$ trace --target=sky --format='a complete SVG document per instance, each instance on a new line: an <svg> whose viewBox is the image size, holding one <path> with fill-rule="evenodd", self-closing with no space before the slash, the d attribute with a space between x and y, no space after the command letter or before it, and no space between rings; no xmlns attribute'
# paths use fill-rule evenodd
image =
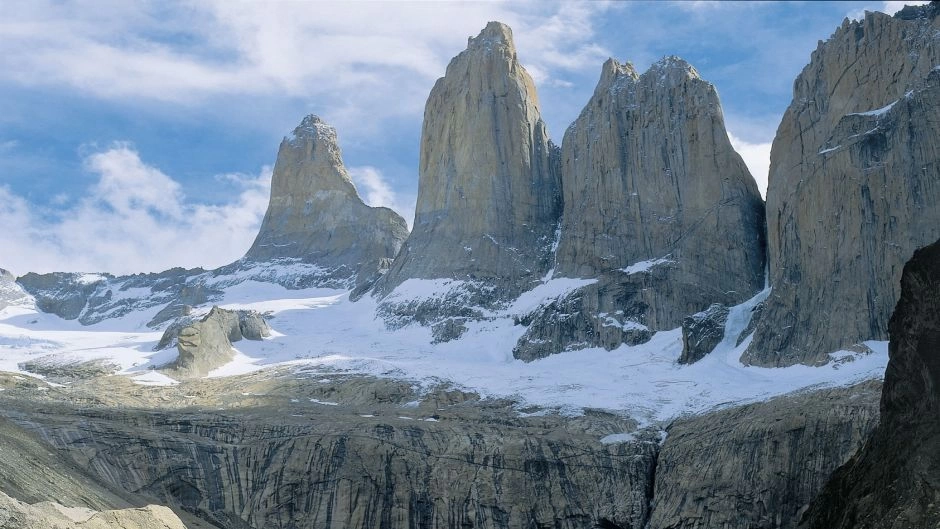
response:
<svg viewBox="0 0 940 529"><path fill-rule="evenodd" d="M265 210L278 143L310 112L336 126L346 165L366 203L391 207L411 222L414 209L421 124L426 96L449 62L492 19L512 26L520 61L534 78L551 136L557 144L592 93L605 58L631 62L642 72L662 56L678 54L718 89L731 142L746 161L760 187L765 189L771 140L792 94L792 83L820 41L828 38L844 18L861 18L865 10L895 13L905 2L522 2L287 2L96 0L4 0L0 28L0 266L18 275L31 271L95 271L121 274L164 270L176 266L213 268L239 259L252 243Z"/></svg>

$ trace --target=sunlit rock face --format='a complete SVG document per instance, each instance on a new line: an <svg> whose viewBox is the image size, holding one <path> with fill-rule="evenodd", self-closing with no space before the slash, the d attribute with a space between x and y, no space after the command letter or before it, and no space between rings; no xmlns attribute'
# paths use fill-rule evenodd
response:
<svg viewBox="0 0 940 529"><path fill-rule="evenodd" d="M902 267L916 249L940 237L940 97L940 21L936 4L902 11L893 17L878 12L868 13L862 21L845 21L826 42L821 42L794 84L794 97L781 122L772 147L767 202L770 283L773 290L744 361L765 366L826 363L828 353L867 339L887 339L889 316L898 298Z"/></svg>
<svg viewBox="0 0 940 529"><path fill-rule="evenodd" d="M367 206L360 198L343 163L335 129L311 114L281 143L273 172L270 202L257 238L245 256L247 260L256 261L289 258L324 268L331 279L352 285L369 278L395 256L408 233L404 219L388 208Z"/></svg>
<svg viewBox="0 0 940 529"><path fill-rule="evenodd" d="M513 297L537 284L552 265L552 245L561 207L557 149L550 143L532 79L518 61L510 27L491 21L479 35L469 39L467 49L450 61L445 74L434 86L427 101L422 132L417 207L413 230L387 275L376 287L377 295L384 296L408 279L448 279L467 282L473 289L468 304L486 306ZM391 312L414 313L415 308L401 307Z"/></svg>

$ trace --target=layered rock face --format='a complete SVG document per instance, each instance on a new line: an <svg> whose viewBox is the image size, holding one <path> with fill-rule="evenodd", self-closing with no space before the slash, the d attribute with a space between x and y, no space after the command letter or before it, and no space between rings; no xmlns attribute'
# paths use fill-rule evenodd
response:
<svg viewBox="0 0 940 529"><path fill-rule="evenodd" d="M743 359L747 363L768 366L826 363L829 352L869 339L887 339L889 315L898 297L901 268L916 248L940 238L940 144L936 140L940 135L940 21L937 4L904 10L895 17L869 12L862 21L846 22L813 52L811 61L794 83L794 99L784 116L773 144L767 198L770 282L773 288L753 341Z"/></svg>
<svg viewBox="0 0 940 529"><path fill-rule="evenodd" d="M272 382L261 375L236 380L205 380L183 383L177 388L125 388L111 382L113 406L45 402L43 413L21 407L5 396L3 413L12 415L110 486L148 496L221 527L241 529L277 527L314 528L381 528L394 527L512 529L520 527L587 529L598 527L642 527L649 516L649 502L658 436L637 431L632 442L601 444L599 437L636 428L634 422L598 411L577 419L552 416L521 418L508 407L512 403L479 401L471 395L448 391L417 396L407 382L346 379L329 384L295 378ZM148 394L166 407L177 401L181 409L131 409L118 393Z"/></svg>
<svg viewBox="0 0 940 529"><path fill-rule="evenodd" d="M889 350L890 358L886 372L881 402L881 416L879 424L863 448L836 473L812 506L800 527L807 529L875 529L895 529L940 526L940 387L940 241L916 252L904 268L901 283L901 295L889 324L890 342Z"/></svg>
<svg viewBox="0 0 940 529"><path fill-rule="evenodd" d="M273 172L270 203L257 237L245 258L254 261L267 261L283 258L297 259L327 269L331 279L351 285L368 279L394 257L408 234L406 221L388 208L367 206L360 198L343 164L335 129L311 114L305 118L289 138L282 140Z"/></svg>
<svg viewBox="0 0 940 529"><path fill-rule="evenodd" d="M509 299L532 287L549 269L555 230L561 209L560 182L555 150L549 141L546 127L540 116L538 99L532 79L519 63L509 27L493 21L477 37L469 39L468 48L449 63L445 76L437 81L427 101L422 132L417 207L413 230L387 275L375 288L383 296L408 279L452 279L479 286L471 303L485 305L493 299ZM404 306L403 311L416 312Z"/></svg>
<svg viewBox="0 0 940 529"><path fill-rule="evenodd" d="M13 483L35 474L16 472L26 459L16 454L39 454L43 463L52 458L54 469L70 468L87 481L167 504L183 515L225 528L295 527L299 528L470 527L489 528L552 527L561 529L747 527L789 528L832 471L859 447L878 418L878 383L785 397L673 422L664 441L657 430L637 430L634 421L597 410L586 410L582 417L517 413L512 402L481 400L475 395L442 387L418 394L409 382L350 376L325 380L296 373L284 377L265 372L241 377L191 380L172 387L140 387L121 377L103 377L37 393L37 381L1 378L0 411L51 445L5 444L0 456L0 471L6 460L14 461Z"/></svg>
<svg viewBox="0 0 940 529"><path fill-rule="evenodd" d="M853 387L824 390L724 410L676 422L668 430L668 437L658 457L652 515L649 527L653 529L737 528L794 529L807 506L823 487L832 472L862 446L878 420L878 400L880 385L876 382L867 382Z"/></svg>
<svg viewBox="0 0 940 529"><path fill-rule="evenodd" d="M748 299L764 286L764 210L758 189L741 158L730 146L717 93L686 61L668 56L639 76L631 65L607 60L592 99L567 131L562 146L564 210L554 276L600 279L551 311L536 318L527 338L517 348L517 358L535 358L571 347L614 346L644 338L636 329L663 330L678 327L684 317L718 303L729 306Z"/></svg>

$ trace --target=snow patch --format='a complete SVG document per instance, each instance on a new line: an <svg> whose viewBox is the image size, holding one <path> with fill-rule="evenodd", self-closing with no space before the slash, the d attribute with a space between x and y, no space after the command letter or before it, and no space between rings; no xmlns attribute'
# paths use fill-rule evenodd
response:
<svg viewBox="0 0 940 529"><path fill-rule="evenodd" d="M132 382L139 385L150 386L173 386L179 384L178 381L162 373L155 371L151 371L131 378Z"/></svg>
<svg viewBox="0 0 940 529"><path fill-rule="evenodd" d="M676 261L669 259L669 255L663 257L646 260L635 263L625 268L620 269L620 271L630 275L638 273L647 272L654 267L662 264L673 263Z"/></svg>

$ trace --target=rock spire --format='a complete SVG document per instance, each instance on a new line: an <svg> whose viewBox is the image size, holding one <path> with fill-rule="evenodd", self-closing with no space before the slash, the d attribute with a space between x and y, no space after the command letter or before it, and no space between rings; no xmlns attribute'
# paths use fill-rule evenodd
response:
<svg viewBox="0 0 940 529"><path fill-rule="evenodd" d="M383 296L408 279L446 279L471 283L504 300L532 287L551 266L551 246L561 208L560 183L556 155L540 113L538 97L531 77L518 61L510 27L491 21L479 35L469 39L467 49L454 58L432 89L426 105L421 140L418 195L414 229L376 292Z"/></svg>
<svg viewBox="0 0 940 529"><path fill-rule="evenodd" d="M367 206L360 198L343 163L335 129L311 114L281 143L273 173L270 203L257 238L245 257L255 262L283 258L293 258L328 269L333 280L360 282L367 279L394 257L408 233L404 219L388 208Z"/></svg>

